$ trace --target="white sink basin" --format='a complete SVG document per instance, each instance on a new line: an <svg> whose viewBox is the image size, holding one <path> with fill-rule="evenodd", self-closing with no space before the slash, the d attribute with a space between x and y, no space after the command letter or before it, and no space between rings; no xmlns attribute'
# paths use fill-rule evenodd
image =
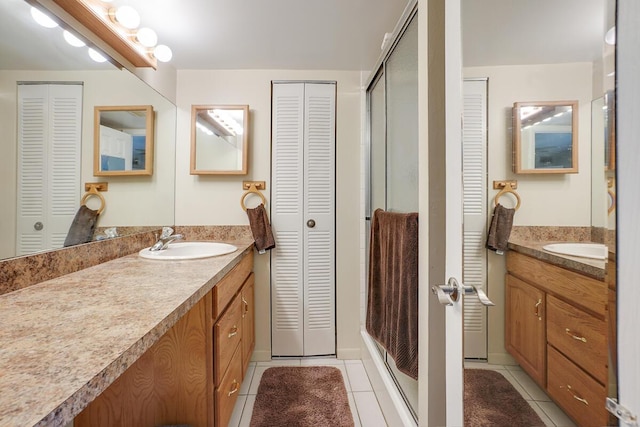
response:
<svg viewBox="0 0 640 427"><path fill-rule="evenodd" d="M550 252L566 255L582 257L587 258L604 260L608 258L608 250L606 245L598 243L556 243L554 244L550 244L543 246L543 249Z"/></svg>
<svg viewBox="0 0 640 427"><path fill-rule="evenodd" d="M236 246L228 244L215 242L195 242L182 242L170 243L167 249L156 251L151 251L147 248L143 249L139 252L139 256L143 258L157 260L184 260L204 258L218 256L228 254L237 250Z"/></svg>

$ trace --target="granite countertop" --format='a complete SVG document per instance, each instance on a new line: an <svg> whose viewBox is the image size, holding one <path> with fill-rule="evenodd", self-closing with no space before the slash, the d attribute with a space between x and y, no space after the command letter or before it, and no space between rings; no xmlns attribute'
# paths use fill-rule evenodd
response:
<svg viewBox="0 0 640 427"><path fill-rule="evenodd" d="M212 288L245 254L252 250L252 241L227 241L239 249L228 255L210 258L180 261L158 261L144 259L132 254L0 296L0 426L65 425L105 389L147 350Z"/></svg>
<svg viewBox="0 0 640 427"><path fill-rule="evenodd" d="M605 274L606 262L601 260L558 254L549 252L543 249L543 246L554 243L565 243L562 241L538 241L519 239L510 239L508 246L511 250L542 260L560 267L569 269L596 279L601 280L605 280Z"/></svg>

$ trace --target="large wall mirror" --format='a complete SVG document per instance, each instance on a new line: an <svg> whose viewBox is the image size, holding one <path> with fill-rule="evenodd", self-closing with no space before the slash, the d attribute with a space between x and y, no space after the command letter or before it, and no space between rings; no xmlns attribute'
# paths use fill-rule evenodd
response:
<svg viewBox="0 0 640 427"><path fill-rule="evenodd" d="M0 127L3 131L0 147L3 153L0 157L0 198L4 201L0 206L0 260L35 252L18 250L18 205L19 201L18 174L18 83L29 85L48 83L67 85L71 83L81 86L80 143L80 156L71 160L66 156L58 156L64 163L57 169L69 173L68 164L80 165L72 178L74 183L69 190L74 202L69 205L70 217L67 226L61 225L61 236L42 246L37 252L62 248L65 237L85 189L85 182L108 181L108 191L101 193L105 199L105 208L98 218L98 237L105 237L104 228L116 227L118 236L174 224L176 106L132 73L118 69L108 62L98 63L89 58L86 47L74 47L66 42L61 28L45 28L36 23L30 13L31 6L25 0L2 0L0 4L0 39L13 41L0 45ZM146 167L153 167L154 174L150 176L107 176L96 179L93 172L94 149L94 106L152 106L155 116L154 148L153 159ZM51 233L55 205L66 197L47 191L42 217L29 223L30 232L39 233L34 224L40 221L43 225L40 233ZM53 168L55 159L44 164L47 169ZM90 208L96 209L91 198L88 202Z"/></svg>
<svg viewBox="0 0 640 427"><path fill-rule="evenodd" d="M555 101L553 102L515 102L513 108L513 140L514 172L521 174L545 174L578 173L578 101Z"/></svg>
<svg viewBox="0 0 640 427"><path fill-rule="evenodd" d="M193 105L191 116L191 164L190 171L192 175L246 175L248 171L248 145L249 105Z"/></svg>
<svg viewBox="0 0 640 427"><path fill-rule="evenodd" d="M148 105L144 106L94 106L94 176L129 175L153 175L154 122L154 115L153 106Z"/></svg>

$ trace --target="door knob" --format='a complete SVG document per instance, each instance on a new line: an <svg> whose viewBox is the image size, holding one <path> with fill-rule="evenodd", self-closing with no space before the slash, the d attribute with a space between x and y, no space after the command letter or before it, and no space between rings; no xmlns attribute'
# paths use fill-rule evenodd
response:
<svg viewBox="0 0 640 427"><path fill-rule="evenodd" d="M316 224L316 222L312 219L311 219L307 221L307 224L306 222L308 228L314 228Z"/></svg>

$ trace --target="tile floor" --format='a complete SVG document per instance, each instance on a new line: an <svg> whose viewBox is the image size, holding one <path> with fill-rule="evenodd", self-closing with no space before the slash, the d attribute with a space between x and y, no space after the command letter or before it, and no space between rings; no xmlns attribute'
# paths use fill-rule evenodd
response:
<svg viewBox="0 0 640 427"><path fill-rule="evenodd" d="M327 359L296 359L274 360L267 362L251 362L247 371L247 376L241 387L235 408L228 427L248 427L250 422L259 383L262 375L267 368L275 366L334 366L341 370L347 391L355 427L388 427L379 406L365 370L360 360L349 360Z"/></svg>
<svg viewBox="0 0 640 427"><path fill-rule="evenodd" d="M465 361L465 368L488 369L499 371L520 393L538 415L547 427L575 427L575 425L571 420L523 370L519 366L503 365L495 365L484 362L477 362Z"/></svg>
<svg viewBox="0 0 640 427"><path fill-rule="evenodd" d="M243 383L228 427L248 427L249 425L260 379L266 369L273 366L334 366L341 370L347 391L354 421L355 427L387 427L363 365L360 360L316 359L284 359L265 362L251 362L247 372L247 378ZM490 369L498 371L515 387L548 427L575 427L575 425L564 413L546 394L519 366L499 365L494 365L483 362L465 361L465 368Z"/></svg>

